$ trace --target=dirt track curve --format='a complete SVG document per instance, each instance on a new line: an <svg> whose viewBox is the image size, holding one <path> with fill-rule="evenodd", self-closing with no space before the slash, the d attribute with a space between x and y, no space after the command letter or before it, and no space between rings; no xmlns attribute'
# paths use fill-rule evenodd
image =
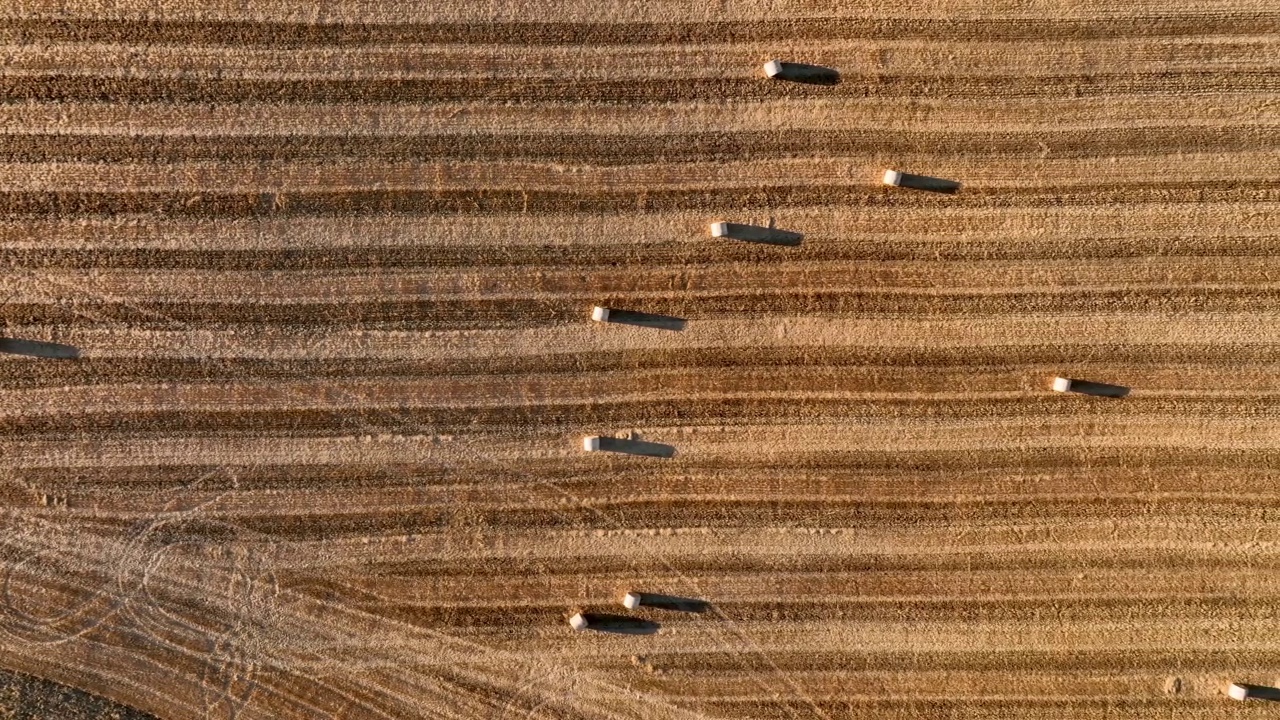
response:
<svg viewBox="0 0 1280 720"><path fill-rule="evenodd" d="M0 354L0 664L168 719L359 718L649 720L1254 718L1272 709L1226 699L1228 682L1276 683L1280 662L1280 9L1262 0L863 3L532 0L483 3L17 0L0 9L0 290L3 337L76 347L74 361ZM629 588L710 600L706 614L637 611L661 626L653 636L571 631L573 611L618 612ZM671 460L582 453L581 436L631 433L678 448ZM804 232L800 248L713 240L706 226L717 219ZM843 82L829 87L766 81L759 67L773 57L838 67ZM681 333L590 322L595 304L686 317ZM961 180L953 197L883 187L885 167ZM1132 386L1123 401L1054 394L1049 387L1056 374Z"/></svg>

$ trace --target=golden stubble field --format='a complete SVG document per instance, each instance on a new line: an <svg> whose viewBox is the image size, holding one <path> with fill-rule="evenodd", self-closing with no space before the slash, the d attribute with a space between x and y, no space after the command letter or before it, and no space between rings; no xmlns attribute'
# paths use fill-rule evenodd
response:
<svg viewBox="0 0 1280 720"><path fill-rule="evenodd" d="M545 0L478 2L15 1L0 8L0 228L4 337L74 345L76 361L0 355L0 664L167 718L454 718L612 720L926 718L1047 720L1261 717L1273 709L1226 699L1229 681L1271 684L1280 676L1280 311L1280 8L1263 0L864 3ZM705 614L637 611L661 630L641 636L570 631L573 611L625 612L617 601L629 588L709 600ZM671 460L582 453L581 436L631 433L679 449ZM799 248L739 244L707 235L716 219L803 231ZM767 81L759 66L773 57L838 67L843 82L831 88ZM589 322L595 304L687 317L682 333ZM954 197L882 187L886 166L963 181ZM1123 401L1053 394L1056 374L1131 385Z"/></svg>

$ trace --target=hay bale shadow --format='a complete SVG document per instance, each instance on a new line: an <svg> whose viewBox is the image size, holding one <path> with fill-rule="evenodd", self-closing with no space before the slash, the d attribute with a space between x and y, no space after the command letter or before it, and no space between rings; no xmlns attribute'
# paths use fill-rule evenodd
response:
<svg viewBox="0 0 1280 720"><path fill-rule="evenodd" d="M1054 389L1060 392L1070 392L1100 397L1119 398L1125 398L1130 392L1130 387L1117 385L1065 378L1059 378L1055 380Z"/></svg>
<svg viewBox="0 0 1280 720"><path fill-rule="evenodd" d="M9 338L0 338L0 352L4 353L51 359L76 359L80 357L80 350L73 346L55 343Z"/></svg>
<svg viewBox="0 0 1280 720"><path fill-rule="evenodd" d="M632 592L639 597L638 606L681 612L696 613L700 614L707 612L711 606L709 602L701 599L661 594L638 592Z"/></svg>
<svg viewBox="0 0 1280 720"><path fill-rule="evenodd" d="M582 617L586 620L586 629L613 634L640 635L652 635L657 633L660 627L658 623L644 619L605 613L581 613Z"/></svg>
<svg viewBox="0 0 1280 720"><path fill-rule="evenodd" d="M1255 699L1273 701L1280 701L1280 688L1240 683L1233 683L1230 694L1233 698L1241 700L1250 699Z"/></svg>
<svg viewBox="0 0 1280 720"><path fill-rule="evenodd" d="M794 247L800 245L803 239L803 234L770 227L736 223L720 222L713 224L711 230L713 237L722 237L747 242Z"/></svg>
<svg viewBox="0 0 1280 720"><path fill-rule="evenodd" d="M772 61L766 65L766 73L773 79L804 84L826 86L834 86L841 83L841 75L836 69L819 65L804 63Z"/></svg>
<svg viewBox="0 0 1280 720"><path fill-rule="evenodd" d="M679 317L629 310L606 308L602 321L612 323L629 325L670 331L681 332L685 330L687 325L687 320Z"/></svg>
<svg viewBox="0 0 1280 720"><path fill-rule="evenodd" d="M627 438L618 438L602 436L595 439L596 443L594 449L602 451L650 457L671 458L675 456L677 450L674 446L661 443L651 442Z"/></svg>
<svg viewBox="0 0 1280 720"><path fill-rule="evenodd" d="M961 182L929 176L904 173L890 170L885 173L885 184L912 189L945 194L956 194L961 187Z"/></svg>

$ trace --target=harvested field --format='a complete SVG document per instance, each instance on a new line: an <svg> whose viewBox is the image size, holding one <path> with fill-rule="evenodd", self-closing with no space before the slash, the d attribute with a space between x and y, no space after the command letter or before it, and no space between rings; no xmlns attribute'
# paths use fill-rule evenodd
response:
<svg viewBox="0 0 1280 720"><path fill-rule="evenodd" d="M12 672L0 711L49 717L711 720L1256 718L1268 705L1227 700L1229 683L1277 684L1280 662L1280 224L1280 10L1260 0L857 3L535 0L476 3L17 0L0 9L0 169L1 355L0 667ZM765 80L760 66L774 57L839 69L833 87ZM797 248L709 237L717 220L803 233ZM659 626L654 634L575 632L566 621L576 612L630 616ZM590 321L595 305L687 320L683 332ZM582 450L590 434L676 447L672 459ZM954 196L883 186L886 167L963 183ZM711 603L701 614L619 604L628 589ZM1057 375L1132 388L1123 400L1054 393Z"/></svg>

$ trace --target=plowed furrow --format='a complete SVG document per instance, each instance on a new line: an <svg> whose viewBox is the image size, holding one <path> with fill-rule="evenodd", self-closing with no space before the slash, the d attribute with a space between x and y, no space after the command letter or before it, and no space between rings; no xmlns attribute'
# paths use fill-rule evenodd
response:
<svg viewBox="0 0 1280 720"><path fill-rule="evenodd" d="M878 131L814 130L690 134L530 135L417 135L366 137L336 137L316 135L202 136L21 135L5 137L4 154L6 162L175 162L194 160L314 161L319 160L534 160L611 165L757 160L803 156L918 154L927 153L939 158L973 156L1039 158L1044 153L1041 143L1050 147L1054 159L1136 155L1149 152L1149 147L1175 147L1187 152L1236 152L1261 146L1278 132L1275 126L1234 125L1227 127L1180 127L1108 128L1020 133L978 132L900 132L887 137Z"/></svg>
<svg viewBox="0 0 1280 720"><path fill-rule="evenodd" d="M1203 650L1192 655L1171 651L1148 650L1139 652L1124 649L1040 651L1027 649L1015 650L958 650L926 656L907 651L870 653L857 650L813 653L778 651L770 653L771 661L786 672L822 671L833 668L850 672L909 672L913 670L943 670L1002 673L1017 670L1051 672L1108 672L1116 663L1123 663L1130 672L1181 672L1185 673L1244 672L1276 664L1280 657L1272 650ZM740 661L723 653L711 652L690 652L648 656L654 669L687 674L733 673L742 670Z"/></svg>
<svg viewBox="0 0 1280 720"><path fill-rule="evenodd" d="M700 211L720 216L729 210L762 212L780 206L803 207L840 206L866 208L939 208L944 200L923 193L890 195L869 185L765 185L720 189L580 193L534 190L523 192L504 190L452 191L382 191L378 190L286 193L282 206L265 203L261 192L232 193L197 190L182 192L46 192L0 191L0 213L7 216L64 217L139 214L143 215L230 219L276 215L300 217L406 213L487 214L521 212L543 213L641 211ZM1280 203L1280 183L1268 181L1238 182L1152 182L1131 185L1043 186L1024 189L1002 188L961 194L945 201L952 208L1043 208L1102 205L1124 202L1135 204Z"/></svg>
<svg viewBox="0 0 1280 720"><path fill-rule="evenodd" d="M1090 472L1105 473L1109 480L1102 488L1113 494L1193 492L1211 482L1217 487L1259 493L1277 472L1257 469L1276 467L1280 450L1187 449L1098 447L1094 448L1040 448L1024 451L995 448L981 454L958 451L919 452L906 455L881 451L857 451L772 459L762 464L754 458L736 463L683 462L678 473L663 468L585 458L575 463L528 458L515 468L495 461L486 471L486 478L499 479L536 497L584 487L596 491L601 464L622 488L660 488L676 485L696 491L701 477L708 485L753 487L752 482L764 472L767 486L793 482L808 475L855 494L857 486L841 479L850 477L870 488L889 483L913 495L944 496L955 486L974 496L1033 494L1074 494L1093 487L1085 479ZM378 464L256 464L194 465L177 463L155 466L121 464L109 467L80 467L72 474L58 468L36 467L14 469L11 475L31 491L11 491L29 505L38 502L37 491L71 491L77 482L129 494L131 504L153 496L163 503L170 499L160 492L184 488L199 479L199 488L212 492L240 487L248 491L283 491L322 487L338 493L361 489L431 486L460 493L483 480L460 479L446 464L391 461ZM744 570L765 572L770 569L743 561ZM920 483L930 486L927 492L919 490Z"/></svg>
<svg viewBox="0 0 1280 720"><path fill-rule="evenodd" d="M1036 545L982 547L956 546L952 552L936 553L925 547L908 546L888 554L857 548L842 547L829 554L774 553L764 546L733 559L721 555L679 558L678 568L661 549L629 555L585 556L564 553L551 569L544 558L468 558L464 561L435 558L416 560L394 559L362 563L358 567L328 563L325 568L344 577L341 581L301 569L281 573L281 582L308 586L316 593L343 587L400 588L409 593L413 587L432 588L448 586L456 593L469 586L470 579L511 583L530 588L554 570L554 582L561 583L583 578L604 597L631 584L686 593L706 582L708 589L758 584L746 592L785 595L792 582L847 582L846 595L860 587L859 582L889 582L895 578L914 577L940 582L951 577L960 585L970 573L998 575L1001 570L1062 575L1092 573L1081 580L1121 576L1135 580L1154 567L1179 577L1239 574L1230 582L1275 571L1280 563L1275 557L1259 559L1257 565L1224 547L1209 549L1190 541L1164 548L1111 546L1088 542L1070 545L1071 558ZM1005 575L1006 582L1016 582L1017 575ZM1063 585L1060 593L1070 595L1070 587ZM483 604L483 598L471 598L473 604Z"/></svg>
<svg viewBox="0 0 1280 720"><path fill-rule="evenodd" d="M643 428L646 439L661 442L678 438L680 457L707 464L752 458L759 462L779 457L779 447L796 447L794 463L829 462L841 454L847 459L867 452L882 459L885 453L929 453L944 445L971 462L984 453L1017 447L1033 452L1043 448L1074 448L1081 459L1122 448L1142 448L1148 451L1234 450L1254 459L1276 447L1275 427L1267 418L1111 416L1092 418L1086 426L1061 418L1043 419L1038 423L996 417L910 424L880 421L856 422L847 417L840 424L697 426ZM338 436L298 437L231 434L219 436L151 434L144 438L101 437L93 439L13 439L0 445L14 470L62 465L72 468L91 466L190 465L191 452L216 465L295 463L326 466L341 460L359 465L434 462L451 469L478 462L488 471L521 472L530 457L580 456L580 435L559 433L527 436L428 434L432 428L410 427L391 416L385 426L349 414L351 433ZM650 458L603 458L591 461L606 469L613 462L655 462Z"/></svg>
<svg viewBox="0 0 1280 720"><path fill-rule="evenodd" d="M176 250L165 248L94 249L0 247L0 261L11 267L33 270L171 270L241 272L312 272L363 269L375 272L423 268L598 268L603 260L621 266L700 268L719 264L775 261L779 252L751 244L704 240L689 242L684 238L663 242L638 241L590 247L567 245L499 249L482 246L406 248L386 247L304 247L252 250ZM1273 258L1280 236L1252 235L1201 237L1161 237L1137 239L1109 237L1059 238L1016 246L977 241L959 243L937 238L850 235L845 237L813 238L810 243L789 252L787 256L815 263L855 263L860 261L1055 260L1098 260L1159 257L1184 258L1189 266L1202 258ZM621 282L632 276L619 272Z"/></svg>
<svg viewBox="0 0 1280 720"><path fill-rule="evenodd" d="M355 47L295 47L286 49L239 46L225 48L202 45L160 45L142 49L125 45L73 43L36 46L0 45L7 62L2 74L9 77L92 76L107 78L167 78L264 81L403 80L474 78L606 80L760 78L759 58L768 56L777 48L775 43L704 44L675 55L667 45L598 46L587 53L573 46L534 47L434 45ZM1269 37L1219 38L1148 39L995 43L954 38L945 42L915 40L806 42L802 52L836 67L862 67L876 76L1003 77L1088 74L1100 67L1124 66L1130 74L1220 71L1269 71L1276 65Z"/></svg>
<svg viewBox="0 0 1280 720"><path fill-rule="evenodd" d="M390 267L405 263L416 251L424 268L432 263L490 265L561 263L574 267L622 262L635 265L668 262L697 265L734 259L741 261L868 260L1004 259L1194 257L1212 256L1253 257L1273 255L1274 226L1270 221L1280 204L1226 203L1165 204L1157 203L1031 207L955 207L960 195L939 203L865 205L761 208L744 208L739 202L709 211L661 211L622 207L597 213L397 214L291 218L286 211L292 194L274 189L255 198L262 215L242 218L0 217L0 246L7 252L38 250L22 258L66 258L70 249L90 259L153 252L158 257L207 257L228 264L255 253L274 258L296 257L299 263L322 263L328 254L334 263L352 262L353 269L378 266L379 253L390 253ZM707 223L720 218L767 224L772 216L779 227L801 230L809 241L793 248L769 248L751 243L711 241ZM868 174L867 183L880 181Z"/></svg>
<svg viewBox="0 0 1280 720"><path fill-rule="evenodd" d="M1280 27L1280 16L1264 12L1202 11L1184 14L1154 13L1093 18L1047 18L1032 22L1020 19L842 17L759 19L749 22L682 22L673 18L662 22L573 23L556 22L412 23L297 23L232 21L118 20L99 18L6 20L0 38L9 43L60 42L197 44L299 47L382 45L425 43L540 45L590 45L798 40L901 39L944 40L960 36L978 41L1057 39L1117 39L1155 37L1267 35Z"/></svg>
<svg viewBox="0 0 1280 720"><path fill-rule="evenodd" d="M81 358L246 358L313 361L352 358L391 360L478 361L505 356L542 357L559 352L567 355L598 352L690 351L717 348L791 348L797 353L850 346L850 336L863 348L916 348L926 341L936 348L991 348L1042 347L1072 348L1072 357L1097 362L1089 349L1114 347L1120 337L1134 344L1197 346L1216 343L1246 346L1266 346L1280 341L1280 333L1265 311L1234 313L1179 313L1153 325L1154 315L1136 314L1083 316L1069 313L1048 313L1004 319L991 317L840 317L812 318L766 314L736 318L706 318L690 324L683 333L624 326L602 327L588 321L533 330L527 328L413 332L394 330L328 328L311 330L287 328L271 331L247 325L232 330L185 327L173 322L170 329L121 332L85 326L58 332L56 341L80 348ZM49 326L9 326L12 337L48 338L53 331Z"/></svg>
<svg viewBox="0 0 1280 720"><path fill-rule="evenodd" d="M0 320L17 325L48 324L70 329L79 326L107 326L123 330L168 329L176 325L227 328L242 326L379 328L388 327L417 331L485 329L565 325L583 322L584 300L495 300L260 304L186 303L117 303L81 302L64 306L14 303L0 306ZM1280 300L1278 289L1229 289L1195 287L1186 289L1130 290L1090 290L937 295L905 292L809 292L798 296L787 294L730 294L670 301L610 293L597 299L603 304L685 317L693 321L713 315L759 314L892 316L897 315L959 316L992 316L1019 310L1029 313L1072 312L1086 314L1151 313L1174 309L1184 312L1245 312Z"/></svg>
<svg viewBox="0 0 1280 720"><path fill-rule="evenodd" d="M504 509L468 508L466 523L492 529L588 530L599 524L599 512L606 511L617 529L642 529L667 526L715 528L746 528L754 526L785 526L800 523L842 528L905 527L946 527L958 521L975 524L1029 524L1048 518L1078 522L1114 519L1118 522L1155 516L1166 522L1227 522L1252 505L1248 500L1216 499L1159 500L1142 498L1093 498L1075 501L1041 499L1025 502L989 501L978 503L862 503L835 498L808 502L774 500L762 502L732 501L720 498L705 501L689 500L617 504L598 503L590 508L568 507L561 509ZM314 513L304 517L268 514L236 517L235 524L261 537L315 542L333 538L415 534L446 530L452 524L450 511L426 508L415 511L331 514Z"/></svg>
<svg viewBox="0 0 1280 720"><path fill-rule="evenodd" d="M869 699L825 698L814 701L750 699L720 699L691 703L690 707L715 717L750 717L757 720L790 720L807 713L820 712L829 717L838 717L850 720L894 720L932 715L971 720L1002 720L1011 716L1026 720L1058 720L1065 716L1087 720L1108 720L1117 716L1138 718L1155 716L1169 711L1174 702L1167 698L1098 697L1094 698L1067 697L1025 698L951 698L932 696L912 696L899 699ZM1202 700L1184 699L1177 702L1179 717L1193 720L1249 717L1252 708L1239 706L1224 708L1220 698Z"/></svg>
<svg viewBox="0 0 1280 720"><path fill-rule="evenodd" d="M129 136L152 137L285 137L353 138L509 135L575 135L596 143L599 136L693 134L715 130L722 134L759 132L763 125L776 131L771 141L788 131L875 132L890 124L902 132L952 134L971 132L997 135L1042 132L1049 136L1066 131L1185 127L1205 131L1276 123L1257 108L1272 96L1249 92L1178 98L1178 113L1172 117L1167 113L1168 97L1125 94L1090 98L921 98L904 114L901 100L893 97L835 98L819 95L805 99L743 100L723 98L714 103L694 101L637 106L584 102L519 105L469 101L422 104L381 104L242 102L206 106L164 102L133 104L94 102L0 103L0 126L11 135ZM737 68L742 73L755 72L756 56Z"/></svg>
<svg viewBox="0 0 1280 720"><path fill-rule="evenodd" d="M1059 598L1018 601L1002 598L961 597L951 601L929 601L889 600L880 602L836 601L810 603L795 599L757 605L736 604L720 606L720 611L735 622L853 622L864 623L885 622L952 623L979 622L1030 623L1050 614L1064 622L1086 622L1122 619L1137 624L1208 618L1227 612L1238 618L1256 621L1266 619L1270 609L1236 599L1170 598L1163 602L1145 598ZM481 631L511 625L521 627L525 632L544 631L564 624L563 604L539 606L519 605L491 608L402 605L370 593L366 598L339 596L344 603L373 614L420 627L433 628L451 627L461 631ZM705 624L714 628L715 620L682 613L643 613L674 632L698 632Z"/></svg>
<svg viewBox="0 0 1280 720"><path fill-rule="evenodd" d="M1081 425L1116 418L1152 418L1176 410L1182 419L1275 420L1275 399L1204 398L1186 397L1132 399L1123 403L1099 404L1063 403L1060 398L1025 398L977 399L959 405L952 399L925 401L866 399L854 397L826 399L793 398L696 399L612 402L604 398L592 403L531 403L519 409L489 406L469 408L420 408L403 399L394 410L366 406L358 410L258 410L252 402L237 410L150 411L77 412L55 415L19 415L0 418L0 431L10 437L73 438L80 435L140 438L188 433L229 436L253 433L287 433L297 437L319 437L369 426L384 430L411 430L507 432L516 435L565 432L582 427L609 428L620 425L657 426L677 419L690 423L724 425L784 425L804 420L825 423L848 421L865 422L890 419L905 422L980 420L1016 421L1031 418L1078 418Z"/></svg>
<svg viewBox="0 0 1280 720"><path fill-rule="evenodd" d="M276 360L240 358L86 358L74 364L43 365L12 357L0 357L9 389L144 383L163 378L175 382L205 382L315 379L326 382L343 382L348 378L458 377L562 374L568 383L580 374L605 371L626 372L677 371L756 372L764 368L824 368L848 378L872 376L879 382L933 375L941 370L956 375L988 373L993 366L1022 366L1040 382L1062 370L1063 357L1083 351L1064 343L1038 346L958 347L921 351L898 348L758 348L655 349L637 352L568 353L461 361L389 358ZM1121 346L1091 345L1087 352L1092 359L1071 361L1072 373L1087 377L1110 375L1125 367L1125 372L1148 375L1156 368L1179 380L1170 386L1182 388L1198 379L1254 371L1274 373L1274 359L1280 355L1280 347L1266 344L1239 344L1230 346L1137 344ZM916 371L902 368L908 358L919 365Z"/></svg>
<svg viewBox="0 0 1280 720"><path fill-rule="evenodd" d="M935 172L964 180L969 190L955 195L891 190L880 183L880 158L836 156L765 161L737 161L712 164L565 166L552 163L461 161L453 162L368 160L360 163L254 163L215 161L151 164L19 163L0 165L0 187L11 193L35 188L50 193L84 193L117 192L122 186L155 193L168 188L187 192L240 193L255 194L267 213L288 202L287 188L303 194L338 193L367 186L375 176L379 187L413 193L434 192L454 193L476 189L503 192L574 193L582 195L608 188L612 193L735 190L746 193L757 187L785 186L797 176L807 176L827 187L860 188L870 196L932 202L932 207L964 207L957 198L978 199L1055 192L1078 193L1094 185L1080 180L1082 174L1106 177L1103 189L1145 185L1155 188L1189 188L1215 182L1226 187L1270 188L1275 181L1267 169L1280 162L1280 151L1266 150L1231 154L1234 165L1224 165L1220 155L1161 152L1121 162L1103 157L1072 159L1009 159L998 165L972 160L947 162L912 156L896 156L897 163L931 162ZM1185 182L1166 185L1170 173L1176 173ZM277 203L261 203L268 194L275 194Z"/></svg>
<svg viewBox="0 0 1280 720"><path fill-rule="evenodd" d="M334 380L185 384L160 383L100 386L88 385L52 390L0 389L0 417L138 410L218 411L241 407L250 410L349 408L354 397L370 410L415 407L492 409L514 396L540 407L661 401L689 403L754 401L793 397L799 402L844 400L860 403L953 403L962 397L993 402L1037 402L1046 397L1056 367L1030 368L1017 372L982 366L912 368L908 367L791 366L783 373L772 367L703 368L696 376L687 369L559 374L504 377L473 374L432 379L391 377L375 380L360 372ZM1264 402L1280 395L1280 382L1272 365L1179 368L1111 365L1106 368L1108 378L1119 382L1141 377L1141 386L1130 397L1145 402L1236 402L1256 396Z"/></svg>
<svg viewBox="0 0 1280 720"><path fill-rule="evenodd" d="M471 101L560 103L564 102L661 103L697 100L710 101L730 97L740 100L825 97L978 98L996 92L1008 98L1104 97L1115 95L1154 95L1197 96L1234 92L1280 93L1280 74L1270 70L1227 72L1187 70L1182 72L1114 73L976 77L925 75L844 74L836 87L762 83L759 79L697 78L628 81L559 79L432 78L428 79L335 80L140 79L65 75L30 77L0 76L0 96L9 101L142 103L147 102L208 103L219 102L416 103Z"/></svg>
<svg viewBox="0 0 1280 720"><path fill-rule="evenodd" d="M976 268L961 262L864 261L857 264L778 261L768 263L728 262L692 267L651 263L638 267L619 264L585 266L573 271L542 268L465 269L367 272L127 272L40 273L30 278L9 280L15 287L7 302L26 305L59 302L70 287L93 299L129 298L130 304L177 305L184 303L220 303L231 297L243 305L335 304L341 299L358 309L372 300L397 301L437 299L446 303L470 299L497 300L559 298L587 303L618 298L620 302L671 304L671 295L682 296L691 307L720 298L730 302L746 294L775 298L785 308L793 295L790 288L803 287L818 296L930 295L991 296L1026 293L1033 287L1046 294L1109 294L1130 286L1136 294L1181 291L1265 290L1280 283L1280 273L1273 258L1233 258L1229 261L1206 257L1150 258L1136 259L1079 260L1043 259L1032 262L986 261ZM945 282L949 292L937 289Z"/></svg>

